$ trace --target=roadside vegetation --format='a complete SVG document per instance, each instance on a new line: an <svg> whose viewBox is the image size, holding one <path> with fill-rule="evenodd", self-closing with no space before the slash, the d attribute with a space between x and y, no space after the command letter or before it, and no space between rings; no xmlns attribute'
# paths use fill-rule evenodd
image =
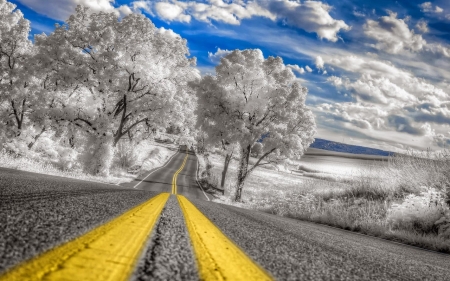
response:
<svg viewBox="0 0 450 281"><path fill-rule="evenodd" d="M94 175L83 172L82 166L77 160L77 154L63 157L53 151L55 145L42 148L36 147L36 149L28 151L26 154L20 154L6 149L0 150L0 167L50 175L59 176L83 180L112 184L116 185L131 181L139 175L164 164L177 150L178 145L174 144L166 144L156 143L152 141L146 141L137 145L125 141L120 143L116 151L114 156L110 174L108 176Z"/></svg>
<svg viewBox="0 0 450 281"><path fill-rule="evenodd" d="M180 143L196 147L200 160L199 180L208 191L217 194L219 201L293 218L309 220L450 253L450 216L449 212L450 154L393 156L384 167L337 175L298 161L314 140L316 126L313 113L305 103L309 89L300 85L290 65L286 65L280 57L265 57L260 49L234 50L224 55L216 66L214 75L201 75L196 66L196 58L190 55L187 41L171 30L157 27L143 15L134 13L121 17L113 13L94 13L80 5L63 25L56 25L53 33L37 35L30 41L30 24L12 2L0 0L0 166L36 172L111 183L126 181L165 162Z"/></svg>
<svg viewBox="0 0 450 281"><path fill-rule="evenodd" d="M314 172L328 175L333 180L323 180L303 176L297 173L287 171L294 165L293 172L300 168L306 169L308 164L286 165L273 165L268 169L261 169L250 176L240 202L233 201L233 187L225 191L225 195L216 192L218 202L253 209L291 218L315 222L420 247L443 252L450 253L450 155L446 152L437 155L410 152L406 155L397 155L389 157L385 163L374 168L355 171L350 175L333 175L319 171ZM212 167L202 175L209 175L204 181L218 185L223 156L212 154L208 157ZM230 166L227 180L226 189L233 183L236 176L237 164L235 159Z"/></svg>

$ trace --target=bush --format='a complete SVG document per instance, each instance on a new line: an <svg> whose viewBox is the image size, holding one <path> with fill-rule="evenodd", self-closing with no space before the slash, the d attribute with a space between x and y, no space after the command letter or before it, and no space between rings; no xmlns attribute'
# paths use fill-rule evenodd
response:
<svg viewBox="0 0 450 281"><path fill-rule="evenodd" d="M114 165L123 169L129 168L135 165L137 160L137 156L135 152L134 147L130 142L127 142L123 140L122 140L117 144L115 156L115 161Z"/></svg>
<svg viewBox="0 0 450 281"><path fill-rule="evenodd" d="M408 229L417 231L423 233L437 232L436 222L443 217L448 209L444 202L444 198L442 193L433 188L423 188L427 190L421 192L420 195L409 194L401 204L393 204L389 210L387 216L387 220L391 227L401 229Z"/></svg>
<svg viewBox="0 0 450 281"><path fill-rule="evenodd" d="M83 164L84 172L92 175L96 175L109 176L109 172L112 165L115 149L112 144L112 138L108 137L103 138L99 138L95 136L89 136L85 145L83 153L79 157L80 162Z"/></svg>

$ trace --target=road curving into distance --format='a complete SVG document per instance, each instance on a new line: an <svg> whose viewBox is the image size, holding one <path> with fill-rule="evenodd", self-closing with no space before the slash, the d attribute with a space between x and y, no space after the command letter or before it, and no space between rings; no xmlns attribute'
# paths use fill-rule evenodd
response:
<svg viewBox="0 0 450 281"><path fill-rule="evenodd" d="M450 256L419 249L312 223L289 219L211 202L212 196L204 193L196 181L197 158L193 152L182 146L165 165L152 171L124 187L108 185L5 169L0 169L0 280L450 280Z"/></svg>

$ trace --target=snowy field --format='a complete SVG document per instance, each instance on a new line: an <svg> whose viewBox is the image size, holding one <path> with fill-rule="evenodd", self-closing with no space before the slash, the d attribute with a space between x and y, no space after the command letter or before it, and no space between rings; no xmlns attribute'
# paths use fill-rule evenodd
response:
<svg viewBox="0 0 450 281"><path fill-rule="evenodd" d="M289 161L289 164L257 168L249 177L246 182L243 193L243 197L244 201L249 202L263 198L278 197L278 199L293 193L309 193L322 194L332 191L336 192L348 188L348 183L362 175L374 177L378 176L378 169L387 165L387 159L381 160L378 156L361 155L351 158L345 153L330 152L330 155L319 155L316 150L314 154L307 154L297 161ZM225 184L226 195L218 201L229 200L229 194L233 191L233 187L236 183L237 167L237 160L233 160L230 165ZM223 156L213 154L209 158L213 167L213 179L219 186L223 162ZM342 153L344 157L338 156Z"/></svg>
<svg viewBox="0 0 450 281"><path fill-rule="evenodd" d="M356 154L342 153L310 148L308 151L299 161L294 161L297 166L297 171L293 170L291 171L307 177L317 178L337 181L341 181L345 179L349 180L355 176L358 176L362 174L376 176L378 169L387 166L388 157L369 155L360 155Z"/></svg>

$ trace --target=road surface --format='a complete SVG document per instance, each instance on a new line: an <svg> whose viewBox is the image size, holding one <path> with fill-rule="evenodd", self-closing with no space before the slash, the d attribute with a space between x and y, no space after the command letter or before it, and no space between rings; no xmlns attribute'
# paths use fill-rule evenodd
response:
<svg viewBox="0 0 450 281"><path fill-rule="evenodd" d="M204 193L196 182L197 159L194 153L181 149L163 167L149 172L125 187L108 185L5 169L0 169L0 280L258 280L450 280L450 256L394 243L312 223L289 219L211 202L210 195Z"/></svg>

